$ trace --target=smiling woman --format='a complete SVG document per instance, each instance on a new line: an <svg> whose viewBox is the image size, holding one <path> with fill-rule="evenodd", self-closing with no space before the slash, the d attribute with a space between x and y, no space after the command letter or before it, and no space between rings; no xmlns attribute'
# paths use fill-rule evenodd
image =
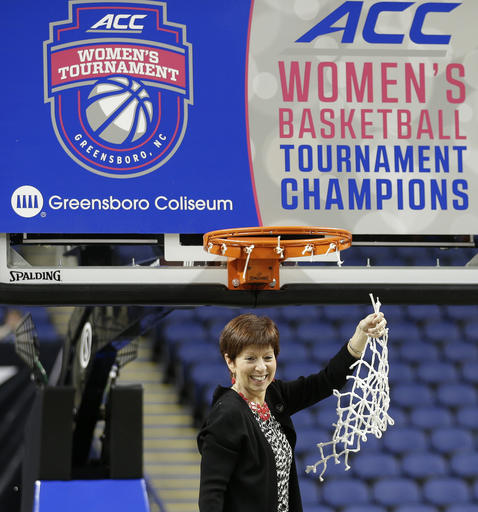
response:
<svg viewBox="0 0 478 512"><path fill-rule="evenodd" d="M232 319L224 328L220 337L220 349L231 374L232 386L228 388L219 386L214 393L213 406L198 436L198 447L202 456L199 504L200 512L301 512L302 508L294 456L296 437L291 415L331 395L334 389L341 389L351 371L350 366L362 355L368 336L377 336L384 332L386 322L381 312L368 316L360 321L353 336L330 361L326 367L317 373L288 382L275 379L279 346L279 333L276 325L270 318L247 314Z"/></svg>

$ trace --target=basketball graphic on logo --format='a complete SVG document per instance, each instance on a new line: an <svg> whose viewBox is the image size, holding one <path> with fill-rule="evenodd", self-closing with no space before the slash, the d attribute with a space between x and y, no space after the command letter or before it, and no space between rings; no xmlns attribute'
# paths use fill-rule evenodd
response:
<svg viewBox="0 0 478 512"><path fill-rule="evenodd" d="M90 127L96 136L109 143L118 144L135 142L148 132L153 118L153 106L147 91L142 83L127 76L110 76L97 81L88 97L88 105L86 109L86 116Z"/></svg>

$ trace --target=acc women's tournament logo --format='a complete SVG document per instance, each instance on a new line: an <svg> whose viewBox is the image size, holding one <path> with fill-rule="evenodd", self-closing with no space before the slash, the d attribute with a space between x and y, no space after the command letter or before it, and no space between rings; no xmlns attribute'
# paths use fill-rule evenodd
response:
<svg viewBox="0 0 478 512"><path fill-rule="evenodd" d="M116 178L130 178L148 173L158 168L171 158L181 144L187 125L188 105L192 103L192 65L191 46L186 40L186 29L184 25L167 21L166 3L151 1L104 1L72 0L69 5L69 19L50 23L50 39L44 43L45 101L50 102L53 126L57 137L64 150L81 166L95 173Z"/></svg>

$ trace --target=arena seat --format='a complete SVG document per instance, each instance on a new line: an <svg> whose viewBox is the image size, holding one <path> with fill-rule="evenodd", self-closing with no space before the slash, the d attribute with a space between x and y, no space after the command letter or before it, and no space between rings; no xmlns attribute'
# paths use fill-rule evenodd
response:
<svg viewBox="0 0 478 512"><path fill-rule="evenodd" d="M462 376L465 381L474 384L478 384L478 361L464 361L461 370Z"/></svg>
<svg viewBox="0 0 478 512"><path fill-rule="evenodd" d="M444 357L446 360L454 362L474 361L478 360L478 350L477 345L469 341L467 342L461 342L457 340L447 340L443 347Z"/></svg>
<svg viewBox="0 0 478 512"><path fill-rule="evenodd" d="M423 332L426 340L435 343L441 343L450 340L455 340L460 339L461 336L459 327L456 322L445 319L436 319L427 321L423 327Z"/></svg>
<svg viewBox="0 0 478 512"><path fill-rule="evenodd" d="M446 459L442 456L433 452L424 452L422 453L411 453L403 457L401 465L402 470L405 475L412 478L423 479L435 476L444 476L448 474L448 467Z"/></svg>
<svg viewBox="0 0 478 512"><path fill-rule="evenodd" d="M475 405L465 406L459 407L456 411L455 416L457 424L465 428L474 429L478 429L478 409Z"/></svg>
<svg viewBox="0 0 478 512"><path fill-rule="evenodd" d="M439 509L437 507L427 504L411 504L409 505L405 505L396 507L393 512L439 512Z"/></svg>
<svg viewBox="0 0 478 512"><path fill-rule="evenodd" d="M384 477L396 477L400 475L400 467L398 461L393 455L385 453L369 453L365 448L361 453L357 453L353 458L351 465L355 475L365 479L374 479Z"/></svg>
<svg viewBox="0 0 478 512"><path fill-rule="evenodd" d="M435 398L433 391L430 387L425 384L419 383L408 383L404 384L398 384L391 388L391 402L395 401L399 406L406 407L428 406L434 404Z"/></svg>
<svg viewBox="0 0 478 512"><path fill-rule="evenodd" d="M440 506L459 504L465 504L470 503L471 495L470 489L467 483L460 479L447 477L436 477L428 480L424 483L423 488L424 497L433 504Z"/></svg>
<svg viewBox="0 0 478 512"><path fill-rule="evenodd" d="M407 504L416 504L420 503L421 499L420 487L414 480L405 478L384 478L376 482L373 486L373 495L378 503L385 506L395 506Z"/></svg>
<svg viewBox="0 0 478 512"><path fill-rule="evenodd" d="M457 381L458 377L458 373L453 363L442 361L434 361L428 362L429 361L419 364L416 374L418 379L426 383L437 384L445 382L449 383Z"/></svg>
<svg viewBox="0 0 478 512"><path fill-rule="evenodd" d="M426 406L424 407L418 406L410 411L410 421L411 425L417 427L425 429L431 429L439 427L447 427L453 425L453 415L448 407L440 406Z"/></svg>
<svg viewBox="0 0 478 512"><path fill-rule="evenodd" d="M344 507L350 505L364 504L369 502L370 494L368 486L361 479L343 478L337 478L337 479L325 481L322 485L322 498L325 503L333 507Z"/></svg>
<svg viewBox="0 0 478 512"><path fill-rule="evenodd" d="M443 428L438 428L432 431L430 436L431 444L435 451L446 454L451 454L458 451L468 451L473 449L474 443L473 435L468 430L457 427L441 427Z"/></svg>
<svg viewBox="0 0 478 512"><path fill-rule="evenodd" d="M394 429L390 429L382 439L384 448L395 454L403 454L411 452L422 452L427 450L428 446L428 440L426 435L422 430L409 427L410 428Z"/></svg>
<svg viewBox="0 0 478 512"><path fill-rule="evenodd" d="M454 454L450 461L450 465L453 472L457 477L469 478L473 478L478 476L478 451L471 451L473 452L460 453Z"/></svg>
<svg viewBox="0 0 478 512"><path fill-rule="evenodd" d="M438 386L437 391L437 399L439 403L447 406L454 407L477 404L477 393L472 385L463 384L463 383L450 384L446 383Z"/></svg>
<svg viewBox="0 0 478 512"><path fill-rule="evenodd" d="M478 505L476 504L455 504L457 505L452 505L446 508L444 512L478 512Z"/></svg>

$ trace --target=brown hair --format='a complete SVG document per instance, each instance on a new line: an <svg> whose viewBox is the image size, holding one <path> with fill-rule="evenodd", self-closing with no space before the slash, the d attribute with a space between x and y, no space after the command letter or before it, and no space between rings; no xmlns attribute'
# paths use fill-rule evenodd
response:
<svg viewBox="0 0 478 512"><path fill-rule="evenodd" d="M221 332L219 345L221 353L224 357L226 353L233 362L246 346L261 346L266 347L270 345L273 349L275 356L279 354L280 349L279 344L279 332L277 327L273 320L265 316L260 317L253 314L243 314L229 321Z"/></svg>

